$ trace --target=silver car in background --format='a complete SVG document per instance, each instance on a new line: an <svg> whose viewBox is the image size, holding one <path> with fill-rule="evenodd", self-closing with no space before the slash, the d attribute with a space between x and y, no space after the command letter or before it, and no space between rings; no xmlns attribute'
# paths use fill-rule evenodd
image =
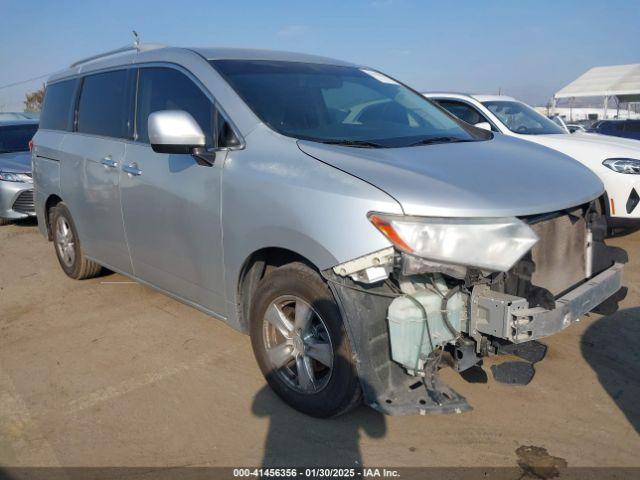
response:
<svg viewBox="0 0 640 480"><path fill-rule="evenodd" d="M4 225L16 220L35 216L32 172L31 171L31 155L29 151L29 143L36 132L38 127L38 122L31 120L13 120L11 121L0 122L0 225Z"/></svg>
<svg viewBox="0 0 640 480"><path fill-rule="evenodd" d="M232 49L186 49L144 45L89 58L50 78L33 152L37 212L41 231L53 244L62 269L73 279L96 277L103 267L128 276L227 322L231 326L250 335L255 356L270 386L289 404L307 414L328 418L345 412L362 402L388 414L460 412L469 408L464 398L439 381L436 373L447 359L460 372L511 345L527 343L566 328L582 314L598 307L620 289L623 253L604 245L602 220L593 201L604 193L601 181L582 165L545 147L485 131L461 122L411 89L377 70L332 59L294 53Z"/></svg>

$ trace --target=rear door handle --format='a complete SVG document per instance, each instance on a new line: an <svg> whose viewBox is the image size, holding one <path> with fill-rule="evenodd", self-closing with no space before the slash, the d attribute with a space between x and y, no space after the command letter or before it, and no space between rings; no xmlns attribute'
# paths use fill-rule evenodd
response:
<svg viewBox="0 0 640 480"><path fill-rule="evenodd" d="M102 165L105 165L103 166L111 168L115 168L118 166L118 162L114 161L110 155L108 155L101 160Z"/></svg>
<svg viewBox="0 0 640 480"><path fill-rule="evenodd" d="M126 165L125 164L122 168L123 171L132 176L138 176L142 174L142 170L138 168L137 164L133 163L130 164Z"/></svg>

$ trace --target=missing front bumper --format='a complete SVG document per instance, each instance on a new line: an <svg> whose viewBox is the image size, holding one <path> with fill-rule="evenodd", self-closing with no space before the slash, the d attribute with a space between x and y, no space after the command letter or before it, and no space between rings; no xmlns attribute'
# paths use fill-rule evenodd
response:
<svg viewBox="0 0 640 480"><path fill-rule="evenodd" d="M529 308L526 299L493 291L485 287L474 287L471 300L471 333L477 332L509 340L514 343L521 343L545 337L563 330L578 320L580 316L594 309L621 289L623 265L619 263L615 264L556 300L556 309L546 309L541 307Z"/></svg>

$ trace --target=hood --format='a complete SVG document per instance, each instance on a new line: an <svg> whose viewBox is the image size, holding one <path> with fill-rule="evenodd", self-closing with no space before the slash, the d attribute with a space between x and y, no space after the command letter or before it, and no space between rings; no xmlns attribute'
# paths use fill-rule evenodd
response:
<svg viewBox="0 0 640 480"><path fill-rule="evenodd" d="M532 137L538 138L543 140L575 142L576 144L585 145L592 145L596 144L601 145L607 145L612 147L616 147L634 149L640 151L640 140L637 140L625 138L592 133L576 133L572 134L537 135Z"/></svg>
<svg viewBox="0 0 640 480"><path fill-rule="evenodd" d="M357 177L379 188L397 200L407 215L454 217L487 217L531 215L564 209L590 201L603 193L604 189L600 180L588 169L569 157L533 143L497 134L492 140L447 144L438 144L412 147L371 149L331 145L299 140L299 148L308 155Z"/></svg>
<svg viewBox="0 0 640 480"><path fill-rule="evenodd" d="M588 142L601 142L609 144L614 145L624 146L630 148L640 149L640 140L628 138L607 135L589 132L579 132L570 135L578 137L578 139L583 140L583 139Z"/></svg>
<svg viewBox="0 0 640 480"><path fill-rule="evenodd" d="M31 152L15 152L13 153L8 153L0 154L0 171L11 173L31 173L32 168L31 161Z"/></svg>
<svg viewBox="0 0 640 480"><path fill-rule="evenodd" d="M528 136L527 140L553 149L570 156L592 168L600 169L602 161L608 158L631 158L640 159L640 141L602 135L596 134L560 134L556 135L536 135Z"/></svg>

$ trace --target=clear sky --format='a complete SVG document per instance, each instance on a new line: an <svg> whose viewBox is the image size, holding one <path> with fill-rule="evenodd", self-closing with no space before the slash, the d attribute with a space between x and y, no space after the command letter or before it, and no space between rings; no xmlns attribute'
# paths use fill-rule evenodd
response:
<svg viewBox="0 0 640 480"><path fill-rule="evenodd" d="M61 69L80 58L130 43L132 28L139 32L143 41L182 46L230 46L289 50L335 57L378 68L420 90L447 90L487 93L501 91L533 104L544 104L553 93L592 66L640 63L640 0L479 0L475 1L381 0L334 1L182 0L175 1L151 0L0 0L0 87ZM0 90L0 111L21 110L25 92L38 87L41 80Z"/></svg>

